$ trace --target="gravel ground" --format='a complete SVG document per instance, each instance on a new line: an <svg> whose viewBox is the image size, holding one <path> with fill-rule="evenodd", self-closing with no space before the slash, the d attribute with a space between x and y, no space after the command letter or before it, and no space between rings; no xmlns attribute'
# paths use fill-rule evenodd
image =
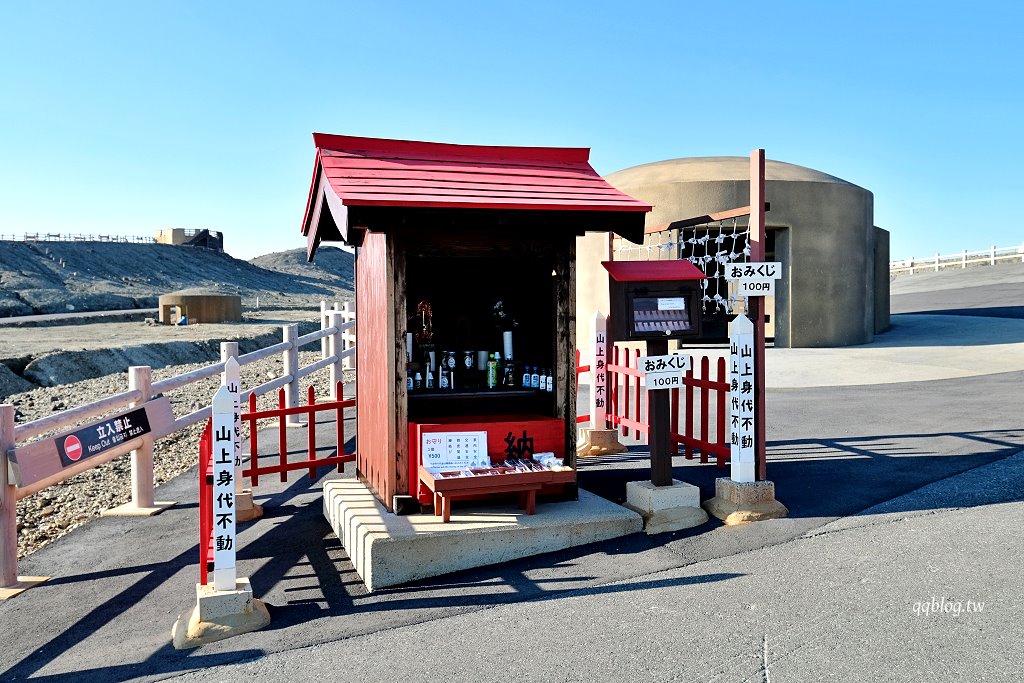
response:
<svg viewBox="0 0 1024 683"><path fill-rule="evenodd" d="M130 455L125 455L19 501L17 505L18 541L18 557L23 557L99 515L103 510L128 502L131 496ZM127 390L127 374L122 372L76 383L38 389L14 395L5 400L16 407L16 422L20 424ZM204 424L198 424L157 441L155 447L155 479L157 486L183 473L195 465L198 459L198 440ZM181 416L208 405L219 383L218 376L194 383L168 394L176 416ZM252 387L282 375L283 365L280 357L272 357L241 367L242 387ZM303 393L311 382L320 398L329 395L329 370L325 368L302 379ZM206 363L165 367L152 372L155 381L200 368ZM258 410L276 406L276 392L259 397ZM300 352L300 364L306 366L320 359L319 351ZM345 383L354 382L354 372L345 372Z"/></svg>

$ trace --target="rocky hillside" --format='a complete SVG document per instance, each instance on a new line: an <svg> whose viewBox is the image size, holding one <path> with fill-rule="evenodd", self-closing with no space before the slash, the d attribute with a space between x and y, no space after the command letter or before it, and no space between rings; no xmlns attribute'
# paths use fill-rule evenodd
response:
<svg viewBox="0 0 1024 683"><path fill-rule="evenodd" d="M136 244L97 242L30 242L0 241L0 317L37 314L156 307L159 294L186 289L211 289L237 292L243 296L243 305L251 305L247 300L260 296L262 306L286 307L303 306L321 298L334 299L351 290L353 285L352 255L337 248L320 247L315 264L306 264L304 250L300 249L266 255L248 262L206 249L158 244Z"/></svg>

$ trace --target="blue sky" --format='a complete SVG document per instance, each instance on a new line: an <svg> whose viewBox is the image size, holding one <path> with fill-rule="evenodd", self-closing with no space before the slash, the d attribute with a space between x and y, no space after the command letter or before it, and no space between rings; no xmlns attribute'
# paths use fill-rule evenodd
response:
<svg viewBox="0 0 1024 683"><path fill-rule="evenodd" d="M1019 210L1023 182L1024 14L1020 4L916 2L852 3L792 2L548 2L293 2L4 2L0 17L0 234L43 231L146 235L161 227L207 227L225 231L228 251L241 258L305 245L298 232L313 164L312 131L463 143L590 146L594 168L605 174L640 163L685 156L742 155L763 146L769 158L809 166L866 187L875 195L875 223L892 232L892 258L1021 244L1024 236Z"/></svg>

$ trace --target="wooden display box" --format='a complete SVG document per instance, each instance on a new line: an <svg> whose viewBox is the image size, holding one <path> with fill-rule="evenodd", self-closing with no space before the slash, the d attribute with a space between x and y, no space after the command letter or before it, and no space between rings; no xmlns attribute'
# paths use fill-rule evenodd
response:
<svg viewBox="0 0 1024 683"><path fill-rule="evenodd" d="M532 442L532 453L551 452L557 457L564 459L566 454L565 439L565 424L562 419L531 415L491 415L479 418L468 418L461 416L433 418L428 422L409 422L409 442L411 458L410 480L418 483L414 494L422 505L434 504L436 491L422 476L422 457L421 450L423 435L442 432L487 432L487 453L493 463L500 463L510 458L528 458L530 454L519 450ZM568 475L549 480L542 480L542 485L553 493L559 491L562 485L575 483L575 469L558 474ZM451 479L442 483L442 489L451 484ZM473 478L463 478L467 481Z"/></svg>

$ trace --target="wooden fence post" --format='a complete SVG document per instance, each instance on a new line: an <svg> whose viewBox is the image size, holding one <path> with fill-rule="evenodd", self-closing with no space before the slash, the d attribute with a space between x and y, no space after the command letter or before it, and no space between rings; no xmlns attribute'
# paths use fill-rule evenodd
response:
<svg viewBox="0 0 1024 683"><path fill-rule="evenodd" d="M14 483L9 480L8 451L16 446L14 433L15 425L15 409L13 405L5 404L0 406L0 590L16 586L18 582L17 571L18 562L17 553L17 530L16 515L17 489Z"/></svg>
<svg viewBox="0 0 1024 683"><path fill-rule="evenodd" d="M326 300L320 300L320 328L323 330L329 327L329 323L328 306ZM326 337L321 337L321 360L325 359L330 356L329 342Z"/></svg>
<svg viewBox="0 0 1024 683"><path fill-rule="evenodd" d="M298 331L297 323L283 326L283 341L290 345L283 352L284 375L290 377L289 382L284 386L287 409L298 407L300 392L300 385L298 373L299 367L299 349L297 345ZM302 426L296 416L288 416L284 418L287 426Z"/></svg>
<svg viewBox="0 0 1024 683"><path fill-rule="evenodd" d="M154 469L154 439L147 435L139 448L131 451L131 502L103 511L101 516L153 516L174 505L173 501L156 502L154 491L155 484ZM130 366L128 370L128 389L139 391L141 395L137 401L130 404L130 408L142 408L152 397L152 369L148 366Z"/></svg>
<svg viewBox="0 0 1024 683"><path fill-rule="evenodd" d="M344 321L344 313L340 311L332 311L328 313L329 319L329 327L336 327L337 331L328 337L329 343L328 356L336 356L335 362L329 365L329 374L330 388L332 395L337 393L338 383L342 381L343 375L344 360L339 357L344 351L344 332L342 328ZM343 396L335 395L334 400L342 400Z"/></svg>
<svg viewBox="0 0 1024 683"><path fill-rule="evenodd" d="M154 473L153 444L151 439L144 439L142 446L131 453L132 502L133 506L140 509L154 507ZM142 392L138 402L131 404L133 408L144 405L151 397L151 387L152 383L151 368L147 366L131 366L129 370L128 389Z"/></svg>
<svg viewBox="0 0 1024 683"><path fill-rule="evenodd" d="M342 350L347 350L351 348L355 345L355 327L351 330L346 330L342 336ZM356 313L353 305L349 302L344 302L342 309L342 320L345 322L355 320ZM350 370L356 368L355 355L345 358L342 365L343 369Z"/></svg>
<svg viewBox="0 0 1024 683"><path fill-rule="evenodd" d="M990 265L995 265L996 263L996 248L994 245L991 247L990 254Z"/></svg>

